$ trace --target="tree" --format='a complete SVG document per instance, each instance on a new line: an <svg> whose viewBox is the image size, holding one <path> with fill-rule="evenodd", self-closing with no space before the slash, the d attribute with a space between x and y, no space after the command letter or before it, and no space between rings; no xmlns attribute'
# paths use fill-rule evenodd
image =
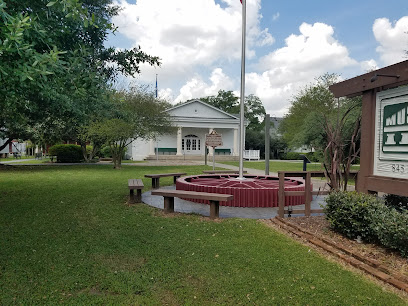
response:
<svg viewBox="0 0 408 306"><path fill-rule="evenodd" d="M264 133L262 134L264 128L263 120L265 116L265 109L260 98L252 94L245 97L244 106L245 120L249 122L247 129L245 140L245 147L260 150L262 155L264 153ZM240 107L239 98L231 91L219 90L217 96L210 96L199 99L228 113L236 115L240 113Z"/></svg>
<svg viewBox="0 0 408 306"><path fill-rule="evenodd" d="M8 1L0 0L0 80L2 84L0 91L0 138L30 138L30 132L28 128L45 122L64 121L59 134L69 129L74 132L79 125L88 123L89 115L99 111L106 102L104 98L109 83L115 80L119 74L132 76L140 72L139 64L146 63L153 65L160 65L158 57L146 55L139 47L129 50L118 51L114 48L105 46L107 35L116 30L110 19L118 13L118 7L112 4L113 0L58 0L49 2L48 0L30 0Z"/></svg>
<svg viewBox="0 0 408 306"><path fill-rule="evenodd" d="M164 134L173 132L171 121L169 114L165 111L168 106L167 102L156 99L153 93L147 92L140 88L133 88L126 92L117 92L112 98L112 106L115 111L108 117L90 124L87 130L87 134L90 140L104 141L111 149L113 160L114 168L117 169L121 168L121 163L125 148L135 139L152 139Z"/></svg>
<svg viewBox="0 0 408 306"><path fill-rule="evenodd" d="M230 114L234 114L236 115L240 113L240 107L239 98L231 91L219 90L217 96L208 96L199 99ZM261 100L256 96L252 94L245 97L244 105L245 119L249 121L248 128L258 130L262 129L260 121L265 115L265 110Z"/></svg>
<svg viewBox="0 0 408 306"><path fill-rule="evenodd" d="M338 76L331 74L327 74L318 78L315 83L307 86L298 93L294 98L288 114L284 119L281 125L281 130L286 141L293 146L297 146L306 145L314 148L324 153L324 164L330 184L333 189L347 188L347 182L351 165L359 155L359 145L361 114L361 98L347 98L335 99L333 95L328 88L338 80Z"/></svg>
<svg viewBox="0 0 408 306"><path fill-rule="evenodd" d="M265 117L266 112L264 107L260 98L252 94L246 96L244 105L245 111L245 119L249 121L249 123L248 128L255 131L259 131L264 129L264 125L263 120ZM261 122L262 119L262 124Z"/></svg>
<svg viewBox="0 0 408 306"><path fill-rule="evenodd" d="M226 112L230 114L239 114L240 110L239 102L239 98L238 97L234 95L232 91L229 91L219 90L217 96L209 96L201 98L200 99L200 100L209 104Z"/></svg>

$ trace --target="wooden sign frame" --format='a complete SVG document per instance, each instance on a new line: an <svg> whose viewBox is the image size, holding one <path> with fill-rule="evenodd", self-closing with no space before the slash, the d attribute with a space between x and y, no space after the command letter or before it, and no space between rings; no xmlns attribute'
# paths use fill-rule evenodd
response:
<svg viewBox="0 0 408 306"><path fill-rule="evenodd" d="M362 116L360 165L359 180L356 189L361 192L370 193L385 192L383 193L395 194L403 196L408 196L408 179L398 177L380 176L374 174L374 161L376 145L375 131L376 129L376 108L377 94L386 90L399 87L408 84L408 61L404 61L399 63L376 70L330 86L330 89L336 98L343 97L352 97L362 95Z"/></svg>

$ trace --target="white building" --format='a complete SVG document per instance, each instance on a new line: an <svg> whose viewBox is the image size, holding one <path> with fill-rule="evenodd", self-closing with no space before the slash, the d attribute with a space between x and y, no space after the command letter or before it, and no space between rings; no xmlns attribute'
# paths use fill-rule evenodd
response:
<svg viewBox="0 0 408 306"><path fill-rule="evenodd" d="M26 143L20 143L16 140L14 140L7 145L4 149L0 151L0 155L1 157L5 157L12 156L13 153L22 154L24 155L26 150ZM6 141L6 139L0 139L0 146L4 144Z"/></svg>
<svg viewBox="0 0 408 306"><path fill-rule="evenodd" d="M156 159L204 159L205 149L205 136L214 130L222 136L223 145L215 148L215 155L217 160L224 159L237 159L239 155L239 117L232 115L199 100L192 100L185 103L178 105L167 110L171 117L174 124L177 128L174 133L162 136L158 139L149 141L137 140L133 141L128 148L128 156L133 160ZM209 147L209 157L214 154L213 149Z"/></svg>

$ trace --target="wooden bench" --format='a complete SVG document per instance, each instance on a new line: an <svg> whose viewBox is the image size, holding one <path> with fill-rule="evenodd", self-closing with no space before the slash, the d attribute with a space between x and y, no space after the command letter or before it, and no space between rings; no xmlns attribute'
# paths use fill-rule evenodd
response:
<svg viewBox="0 0 408 306"><path fill-rule="evenodd" d="M214 150L215 154L216 155L230 155L231 153L231 149L216 149Z"/></svg>
<svg viewBox="0 0 408 306"><path fill-rule="evenodd" d="M128 187L130 191L129 203L133 204L134 203L140 203L141 201L141 191L144 187L144 185L141 179L129 179L128 182ZM134 195L134 190L136 190L136 198Z"/></svg>
<svg viewBox="0 0 408 306"><path fill-rule="evenodd" d="M156 152L160 155L176 155L177 151L177 148L155 148L155 152Z"/></svg>
<svg viewBox="0 0 408 306"><path fill-rule="evenodd" d="M233 195L202 192L189 191L179 190L158 189L156 190L152 190L151 194L154 195L164 196L164 213L170 213L174 212L174 197L177 197L187 199L201 199L210 201L210 218L214 219L219 217L219 201L228 201L233 199Z"/></svg>
<svg viewBox="0 0 408 306"><path fill-rule="evenodd" d="M203 170L203 173L208 174L239 174L239 170ZM247 171L243 171L243 173L247 173Z"/></svg>
<svg viewBox="0 0 408 306"><path fill-rule="evenodd" d="M174 178L173 180L175 185L176 181L176 179L181 176L186 175L186 173L166 173L164 174L146 174L145 177L150 178L152 178L152 188L155 189L159 188L160 187L160 183L159 181L161 177L166 177L173 176Z"/></svg>

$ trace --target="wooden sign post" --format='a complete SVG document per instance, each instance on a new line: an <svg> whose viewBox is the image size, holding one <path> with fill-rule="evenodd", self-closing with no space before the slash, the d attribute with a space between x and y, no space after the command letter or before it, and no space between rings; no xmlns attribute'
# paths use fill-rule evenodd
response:
<svg viewBox="0 0 408 306"><path fill-rule="evenodd" d="M206 134L206 139L205 143L206 147L209 146L213 148L213 170L215 170L215 147L224 145L223 144L222 139L222 135L217 133L215 130L212 130L210 134Z"/></svg>
<svg viewBox="0 0 408 306"><path fill-rule="evenodd" d="M360 169L358 182L356 188L359 192L372 193L381 192L403 196L408 196L408 86L402 86L408 84L408 61L404 61L333 85L329 87L336 98L362 95L362 121L361 138Z"/></svg>

